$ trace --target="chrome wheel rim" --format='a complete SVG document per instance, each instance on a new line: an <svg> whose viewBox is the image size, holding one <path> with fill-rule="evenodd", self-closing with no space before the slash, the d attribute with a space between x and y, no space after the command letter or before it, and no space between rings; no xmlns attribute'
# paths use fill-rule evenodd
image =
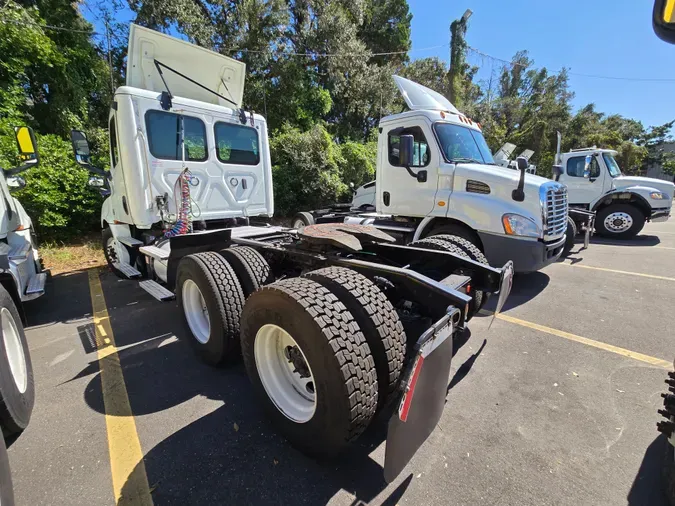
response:
<svg viewBox="0 0 675 506"><path fill-rule="evenodd" d="M317 398L313 373L304 353L298 344L288 332L275 324L266 324L259 329L256 335L254 345L254 354L256 367L263 386L269 398L284 416L297 423L305 423L312 419L316 410Z"/></svg>
<svg viewBox="0 0 675 506"><path fill-rule="evenodd" d="M633 223L633 218L628 214L624 212L615 212L608 215L603 222L606 230L613 233L620 233L624 232L628 230L632 227Z"/></svg>
<svg viewBox="0 0 675 506"><path fill-rule="evenodd" d="M26 360L19 332L14 319L11 313L8 309L3 307L0 311L1 326L4 345L8 362L9 362L10 371L17 388L21 394L25 393L27 388L27 367Z"/></svg>
<svg viewBox="0 0 675 506"><path fill-rule="evenodd" d="M304 227L305 225L303 221L299 219L298 219L294 221L292 225L292 228L298 229Z"/></svg>
<svg viewBox="0 0 675 506"><path fill-rule="evenodd" d="M184 282L182 289L182 303L185 316L192 334L199 343L205 344L209 341L210 335L210 326L209 315L205 300L197 284L193 280L189 279Z"/></svg>

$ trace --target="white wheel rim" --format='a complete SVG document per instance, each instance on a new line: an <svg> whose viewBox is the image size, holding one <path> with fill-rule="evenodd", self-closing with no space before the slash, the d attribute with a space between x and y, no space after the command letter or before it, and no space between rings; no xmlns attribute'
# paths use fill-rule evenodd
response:
<svg viewBox="0 0 675 506"><path fill-rule="evenodd" d="M27 388L27 367L26 360L19 332L13 317L9 310L3 307L0 311L1 326L6 353L13 379L20 393L25 393Z"/></svg>
<svg viewBox="0 0 675 506"><path fill-rule="evenodd" d="M266 324L259 329L256 335L254 345L254 354L257 371L268 396L283 415L293 421L299 423L305 423L312 419L316 410L317 400L314 378L311 368L303 351L291 335L279 326L271 324ZM287 349L291 349L297 363L306 366L307 371L297 372L293 361L288 358Z"/></svg>
<svg viewBox="0 0 675 506"><path fill-rule="evenodd" d="M305 225L303 221L299 219L293 222L292 228L298 229L304 227Z"/></svg>
<svg viewBox="0 0 675 506"><path fill-rule="evenodd" d="M210 323L208 310L203 296L197 284L193 280L189 279L184 282L182 289L182 302L184 313L190 329L195 339L202 344L206 344L210 337Z"/></svg>
<svg viewBox="0 0 675 506"><path fill-rule="evenodd" d="M106 244L106 249L110 257L113 258L113 262L123 263L130 264L130 258L129 253L125 246L114 238L115 237L110 237Z"/></svg>
<svg viewBox="0 0 675 506"><path fill-rule="evenodd" d="M633 218L628 214L624 212L615 212L610 214L605 218L604 223L605 228L610 232L617 233L625 232L631 228L633 224Z"/></svg>

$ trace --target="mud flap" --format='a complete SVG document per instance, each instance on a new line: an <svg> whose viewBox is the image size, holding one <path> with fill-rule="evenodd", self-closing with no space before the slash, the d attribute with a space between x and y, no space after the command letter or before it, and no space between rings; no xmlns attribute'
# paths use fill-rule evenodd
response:
<svg viewBox="0 0 675 506"><path fill-rule="evenodd" d="M453 321L460 313L458 309L453 309L422 334L416 345L416 354L411 366L407 370L402 382L406 387L398 408L389 421L385 455L384 477L389 484L397 477L435 428L443 412L447 391L453 349L452 336L454 329Z"/></svg>
<svg viewBox="0 0 675 506"><path fill-rule="evenodd" d="M445 315L422 334L416 343L414 358L403 376L401 384L406 386L398 408L389 421L385 454L384 475L385 480L390 483L397 477L435 428L445 407L453 348L453 336L455 324L460 317L460 310L451 306ZM514 273L513 263L509 260L502 270L498 302L495 315L501 310L511 290Z"/></svg>

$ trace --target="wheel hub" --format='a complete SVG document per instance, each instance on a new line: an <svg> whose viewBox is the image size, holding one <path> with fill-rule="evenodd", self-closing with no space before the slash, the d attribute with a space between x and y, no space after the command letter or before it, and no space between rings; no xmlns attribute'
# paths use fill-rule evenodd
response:
<svg viewBox="0 0 675 506"><path fill-rule="evenodd" d="M27 389L27 377L28 377L26 360L19 332L13 317L9 310L3 307L0 311L0 315L2 336L10 368L10 371L19 392L23 394Z"/></svg>
<svg viewBox="0 0 675 506"><path fill-rule="evenodd" d="M633 223L633 219L628 213L622 212L615 212L610 214L605 218L604 223L606 229L611 232L618 233L624 232L628 230L632 227Z"/></svg>
<svg viewBox="0 0 675 506"><path fill-rule="evenodd" d="M287 331L274 324L266 324L259 329L256 335L254 346L254 354L256 366L262 384L268 396L280 412L293 421L299 423L305 423L312 419L316 409L317 399L315 383L312 371L304 353L298 344Z"/></svg>
<svg viewBox="0 0 675 506"><path fill-rule="evenodd" d="M197 284L191 279L187 279L184 283L182 289L182 304L186 320L191 331L196 340L202 344L206 344L210 337L210 322L208 309L203 296Z"/></svg>

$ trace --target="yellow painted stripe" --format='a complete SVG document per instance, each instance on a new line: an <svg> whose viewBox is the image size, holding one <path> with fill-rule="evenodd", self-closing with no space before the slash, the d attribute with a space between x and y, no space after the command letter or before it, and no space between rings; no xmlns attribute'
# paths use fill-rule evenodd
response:
<svg viewBox="0 0 675 506"><path fill-rule="evenodd" d="M663 15L665 23L675 23L675 0L667 0Z"/></svg>
<svg viewBox="0 0 675 506"><path fill-rule="evenodd" d="M93 313L93 320L96 331L96 342L104 404L114 497L116 505L152 505L152 501L141 447L125 384L122 370L100 280L96 268L89 271L89 282Z"/></svg>
<svg viewBox="0 0 675 506"><path fill-rule="evenodd" d="M564 262L560 262L553 265L564 265L570 267L590 269L595 270L607 272L623 274L641 277L663 280L670 281L675 281L675 278L634 272L628 271L619 270L597 267L590 266L578 264L571 264Z"/></svg>
<svg viewBox="0 0 675 506"><path fill-rule="evenodd" d="M572 341L587 345L595 348L610 352L629 358L667 369L672 369L672 362L633 351L623 348L570 333L523 320L501 313L495 317L498 319L529 328ZM487 315L492 315L492 313L481 309L480 313Z"/></svg>

